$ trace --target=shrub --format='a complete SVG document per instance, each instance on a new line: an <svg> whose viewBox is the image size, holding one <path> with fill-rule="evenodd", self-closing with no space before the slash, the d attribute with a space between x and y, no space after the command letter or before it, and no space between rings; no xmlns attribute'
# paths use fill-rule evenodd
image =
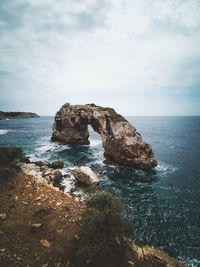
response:
<svg viewBox="0 0 200 267"><path fill-rule="evenodd" d="M21 148L13 147L0 147L0 180L3 180L8 178L11 176L13 176L18 168L17 167L17 163L20 161L24 160L25 156Z"/></svg>
<svg viewBox="0 0 200 267"><path fill-rule="evenodd" d="M87 203L88 208L82 217L82 226L76 239L72 240L71 253L71 262L73 266L109 266L126 266L127 261L127 257L128 243L125 238L128 232L128 228L123 215L123 208L121 203L118 198L111 193L103 191L94 195Z"/></svg>

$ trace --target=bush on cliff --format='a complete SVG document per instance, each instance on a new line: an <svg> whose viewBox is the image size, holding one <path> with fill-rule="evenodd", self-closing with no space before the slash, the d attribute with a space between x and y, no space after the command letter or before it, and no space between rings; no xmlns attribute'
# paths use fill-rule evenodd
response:
<svg viewBox="0 0 200 267"><path fill-rule="evenodd" d="M16 171L18 170L17 163L24 160L25 156L21 148L13 147L0 147L0 181L1 181L15 175Z"/></svg>
<svg viewBox="0 0 200 267"><path fill-rule="evenodd" d="M118 198L109 192L101 192L94 195L87 203L87 209L85 213L82 217L82 226L78 234L74 240L72 240L71 255L71 262L73 266L105 266L127 266L127 252L129 247L126 237L128 230L127 224L123 216L123 208Z"/></svg>

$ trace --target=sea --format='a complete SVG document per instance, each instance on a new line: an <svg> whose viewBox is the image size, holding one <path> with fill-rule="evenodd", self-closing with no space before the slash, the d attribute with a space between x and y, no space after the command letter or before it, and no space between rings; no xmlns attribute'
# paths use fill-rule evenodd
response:
<svg viewBox="0 0 200 267"><path fill-rule="evenodd" d="M33 160L49 160L47 161L62 160L66 163L63 172L70 173L70 177L65 179L64 183L66 187L65 191L68 192L75 187L75 180L72 174L74 169L82 165L87 165L100 174L101 180L100 187L104 189L112 189L121 199L125 207L126 215L132 226L132 232L130 237L139 245L152 245L167 252L171 255L186 262L191 267L195 267L200 266L200 117L127 117L130 123L136 127L137 131L141 133L144 139L151 144L158 161L158 166L150 170L143 170L104 164L103 149L100 136L90 128L90 145L81 146L75 145L64 145L51 141L52 127L54 118L46 116L38 118L1 120L0 122L0 146L13 146L22 147L26 154ZM77 196L84 198L84 192L76 191Z"/></svg>

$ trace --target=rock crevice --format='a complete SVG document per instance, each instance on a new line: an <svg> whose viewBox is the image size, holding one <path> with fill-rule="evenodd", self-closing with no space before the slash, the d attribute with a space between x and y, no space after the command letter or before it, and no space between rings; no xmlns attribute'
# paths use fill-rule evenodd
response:
<svg viewBox="0 0 200 267"><path fill-rule="evenodd" d="M151 146L145 142L137 131L124 117L117 113L113 110L115 109L98 106L94 104L78 105L71 105L66 102L56 114L53 129L52 140L61 142L67 144L89 145L89 136L88 125L91 125L94 131L100 134L105 153L104 151L105 158L109 161L115 162L120 164L144 168L148 168L156 166L157 162L153 152Z"/></svg>

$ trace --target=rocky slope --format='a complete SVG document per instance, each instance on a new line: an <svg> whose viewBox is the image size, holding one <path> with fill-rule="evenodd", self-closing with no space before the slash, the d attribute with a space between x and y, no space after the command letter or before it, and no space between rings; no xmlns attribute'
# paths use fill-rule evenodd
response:
<svg viewBox="0 0 200 267"><path fill-rule="evenodd" d="M120 164L144 168L152 167L157 165L157 161L150 145L146 143L134 127L122 116L116 113L114 109L97 106L93 104L79 105L71 105L67 103L61 107L61 109L56 113L53 129L52 140L61 142L67 144L74 144L85 145L89 144L89 138L88 125L92 125L93 130L100 134L105 152L104 154L108 162L109 161L116 162Z"/></svg>
<svg viewBox="0 0 200 267"><path fill-rule="evenodd" d="M0 267L11 266L28 266L33 267L37 266L48 267L73 267L70 262L69 256L71 243L70 242L71 238L79 238L78 234L78 230L81 224L81 217L86 208L83 204L72 199L70 195L62 192L45 181L45 179L32 177L21 172L15 176L11 177L6 181L0 183L1 188L0 199ZM186 267L186 265L169 256L164 252L151 247L139 247L133 244L132 249L129 253L127 264L122 266L129 267L133 266L138 267ZM103 259L99 259L98 264L94 266L92 262L87 263L87 266L95 267L103 267ZM106 266L110 267L109 262Z"/></svg>
<svg viewBox="0 0 200 267"><path fill-rule="evenodd" d="M18 163L25 160L21 150L17 148L0 148L0 188L0 267L11 266L26 266L33 267L37 266L48 267L74 267L73 262L71 260L72 245L71 240L77 239L80 242L79 230L83 224L82 218L87 209L85 205L73 199L71 195L62 192L51 184L42 176L36 175L37 172L30 171L30 164ZM164 252L148 246L140 247L131 242L131 246L127 253L127 261L123 263L123 267L185 267L186 265L169 256ZM83 266L92 267L112 266L110 259L105 252L104 258L99 258L95 265L91 260L91 255L87 260ZM61 166L61 162L57 162L49 166L53 168ZM118 236L113 240L113 244L119 244ZM122 265L116 264L115 267L122 267ZM106 260L107 264L103 264ZM77 248L73 247L73 250Z"/></svg>
<svg viewBox="0 0 200 267"><path fill-rule="evenodd" d="M19 118L27 118L38 117L40 116L35 113L29 112L6 112L0 111L0 120L6 119Z"/></svg>

